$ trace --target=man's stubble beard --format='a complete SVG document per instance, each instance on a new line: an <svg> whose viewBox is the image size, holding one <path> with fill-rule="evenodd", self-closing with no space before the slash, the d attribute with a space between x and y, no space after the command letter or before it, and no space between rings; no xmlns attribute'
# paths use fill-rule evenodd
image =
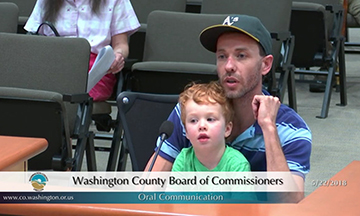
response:
<svg viewBox="0 0 360 216"><path fill-rule="evenodd" d="M259 84L259 82L262 82L262 76L260 72L259 72L261 68L261 62L257 64L255 68L250 75L247 80L244 81L244 85L243 85L237 90L229 90L226 88L224 88L225 90L226 97L233 99L241 98L242 97L248 93L253 91ZM241 76L235 75L236 78L240 80L243 80ZM225 77L222 77L222 81L223 79Z"/></svg>

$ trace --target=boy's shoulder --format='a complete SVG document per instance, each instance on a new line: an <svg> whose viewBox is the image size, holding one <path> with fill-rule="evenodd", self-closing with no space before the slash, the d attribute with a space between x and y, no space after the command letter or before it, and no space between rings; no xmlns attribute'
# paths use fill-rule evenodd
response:
<svg viewBox="0 0 360 216"><path fill-rule="evenodd" d="M224 171L250 171L250 165L248 161L244 155L239 151L230 146L226 146L226 148L225 152L221 161L222 163L223 168L221 169Z"/></svg>
<svg viewBox="0 0 360 216"><path fill-rule="evenodd" d="M229 159L238 161L240 158L240 160L244 160L247 161L247 160L243 154L238 150L237 150L231 146L227 145L226 146L225 153L224 153Z"/></svg>
<svg viewBox="0 0 360 216"><path fill-rule="evenodd" d="M180 154L187 155L194 154L194 151L193 146L189 146L191 147L182 148L180 152Z"/></svg>

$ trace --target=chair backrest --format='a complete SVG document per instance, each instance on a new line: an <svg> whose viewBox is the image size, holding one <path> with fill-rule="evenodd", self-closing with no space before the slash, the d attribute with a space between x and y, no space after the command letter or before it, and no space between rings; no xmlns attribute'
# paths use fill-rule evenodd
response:
<svg viewBox="0 0 360 216"><path fill-rule="evenodd" d="M16 4L8 2L0 2L0 32L15 33L17 32L18 18L19 10Z"/></svg>
<svg viewBox="0 0 360 216"><path fill-rule="evenodd" d="M24 25L25 24L27 20L30 15L31 14L36 2L36 0L0 0L0 2L10 2L14 3L18 6L19 10L18 20L20 25Z"/></svg>
<svg viewBox="0 0 360 216"><path fill-rule="evenodd" d="M185 12L186 6L186 0L135 0L131 0L131 3L133 7L138 19L140 23L145 24L147 23L148 16L152 11L157 10L174 11L181 12Z"/></svg>
<svg viewBox="0 0 360 216"><path fill-rule="evenodd" d="M195 13L200 13L201 10L202 0L187 0L186 11L186 12Z"/></svg>
<svg viewBox="0 0 360 216"><path fill-rule="evenodd" d="M143 56L145 39L145 35L147 27L147 22L148 16L152 11L157 10L174 11L181 12L185 12L186 8L186 0L131 0L131 3L139 21L141 25L139 30L137 32L130 36L129 47L129 54L128 59L134 59L137 61L143 61Z"/></svg>
<svg viewBox="0 0 360 216"><path fill-rule="evenodd" d="M204 28L212 25L222 23L226 15L199 14L180 12L174 12L157 10L150 13L148 20L143 62L136 63L132 66L131 81L131 86L128 90L153 93L179 94L190 81L205 82L218 79L216 71L216 59L215 54L208 51L200 44L199 35Z"/></svg>
<svg viewBox="0 0 360 216"><path fill-rule="evenodd" d="M200 44L199 35L204 28L212 25L221 23L227 15L199 14L163 11L153 11L148 18L148 26L146 36L144 52L144 61L162 61L185 62L190 62L212 64L216 64L216 59L214 53L209 52Z"/></svg>
<svg viewBox="0 0 360 216"><path fill-rule="evenodd" d="M1 76L0 83L0 87L7 87L54 92L63 95L71 95L86 94L86 90L90 51L90 45L86 39L78 38L72 38L50 37L15 34L0 33L0 72ZM63 126L69 131L70 135L74 134L76 131L74 130L76 121L79 117L78 110L78 103L65 103L64 116L62 117L67 119L68 125ZM35 121L33 127L39 124Z"/></svg>
<svg viewBox="0 0 360 216"><path fill-rule="evenodd" d="M16 87L52 91L58 92L62 94L73 94L86 92L88 64L89 60L89 53L90 46L87 40L82 38L73 38L53 37L13 34L0 33L0 48L1 73L0 86Z"/></svg>
<svg viewBox="0 0 360 216"><path fill-rule="evenodd" d="M323 56L327 55L328 51L326 44L328 41L328 33L326 21L326 13L325 8L322 4L303 2L293 2L290 30L295 37L295 45L293 54L292 63L297 67L302 67L307 68L312 67L318 65L315 61L316 58L322 60Z"/></svg>
<svg viewBox="0 0 360 216"><path fill-rule="evenodd" d="M266 28L271 32L288 31L290 24L291 6L292 0L279 0L275 1L261 0L222 0L220 5L218 0L202 0L201 13L214 14L243 14L253 16L259 18Z"/></svg>
<svg viewBox="0 0 360 216"><path fill-rule="evenodd" d="M86 93L86 89L89 64L90 46L87 40L82 38L70 38L52 37L36 36L17 34L10 34L2 33L0 36L0 69L1 73L0 86L7 87L13 87L42 90L57 92L64 95L69 94L73 94ZM71 133L73 130L73 126L75 121L77 106L76 104L66 104L68 113L70 128Z"/></svg>
<svg viewBox="0 0 360 216"><path fill-rule="evenodd" d="M341 5L340 0L296 0L292 2L296 2L311 3L323 5L325 8L327 5L340 6L342 7L342 3ZM326 27L328 31L328 35L329 34L331 33L334 22L334 14L328 11L325 12Z"/></svg>
<svg viewBox="0 0 360 216"><path fill-rule="evenodd" d="M33 137L45 138L49 144L46 150L37 156L28 160L28 169L33 170L56 169L52 166L53 156L59 156L65 160L71 157L72 153L72 148L68 145L63 145L70 142L69 130L64 127L69 124L67 124L65 116L66 114L61 94L54 92L5 87L0 87L0 135L14 136Z"/></svg>
<svg viewBox="0 0 360 216"><path fill-rule="evenodd" d="M157 138L159 135L159 128L162 122L166 120L178 101L178 95L152 94L125 91L120 93L117 99L117 103L118 107L120 120L124 130L124 135L125 145L128 149L130 155L133 171L143 171L147 163L154 151Z"/></svg>

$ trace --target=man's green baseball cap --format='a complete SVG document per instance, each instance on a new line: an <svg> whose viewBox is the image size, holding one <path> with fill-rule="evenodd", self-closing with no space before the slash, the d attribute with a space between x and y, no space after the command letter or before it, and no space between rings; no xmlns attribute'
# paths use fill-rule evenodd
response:
<svg viewBox="0 0 360 216"><path fill-rule="evenodd" d="M267 56L272 53L272 41L271 36L268 30L264 26L258 18L252 16L244 15L230 15L224 19L223 24L219 24L207 27L200 34L200 41L203 46L208 50L212 52L216 52L217 41L220 35L226 32L240 32L245 34L249 36L259 43L263 48Z"/></svg>

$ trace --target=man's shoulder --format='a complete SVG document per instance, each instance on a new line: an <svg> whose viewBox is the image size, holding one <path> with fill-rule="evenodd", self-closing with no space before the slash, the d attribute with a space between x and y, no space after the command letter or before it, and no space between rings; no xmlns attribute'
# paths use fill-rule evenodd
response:
<svg viewBox="0 0 360 216"><path fill-rule="evenodd" d="M286 105L282 104L281 105L279 109L276 122L277 124L281 124L292 125L293 127L300 128L304 128L308 129L308 126L302 117L291 108Z"/></svg>
<svg viewBox="0 0 360 216"><path fill-rule="evenodd" d="M276 123L281 124L290 124L294 126L294 127L307 128L308 128L307 124L306 123L299 114L295 112L295 110L284 104L281 104L277 115ZM263 94L266 95L270 95L270 93L265 90L262 90Z"/></svg>
<svg viewBox="0 0 360 216"><path fill-rule="evenodd" d="M175 126L182 127L181 117L180 106L178 102L168 117L168 120L173 122Z"/></svg>
<svg viewBox="0 0 360 216"><path fill-rule="evenodd" d="M303 148L304 144L306 145L311 145L312 139L312 134L310 129L306 123L294 110L290 108L285 105L281 105L278 113L277 120L277 128L280 139L284 148L285 144L289 149L290 144L296 144L291 146L301 145Z"/></svg>

